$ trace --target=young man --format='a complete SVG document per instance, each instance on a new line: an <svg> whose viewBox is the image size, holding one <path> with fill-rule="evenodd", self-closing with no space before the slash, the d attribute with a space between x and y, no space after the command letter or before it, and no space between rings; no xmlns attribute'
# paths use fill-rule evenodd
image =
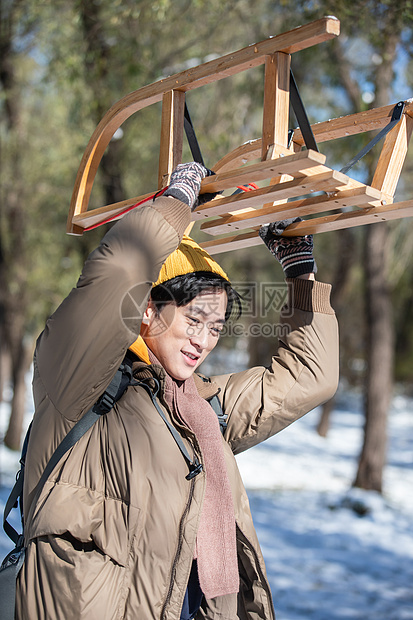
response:
<svg viewBox="0 0 413 620"><path fill-rule="evenodd" d="M234 455L264 440L333 395L337 384L337 324L329 302L329 285L313 281L312 239L283 240L274 224L263 228L260 235L285 269L291 291L291 308L284 320L289 329L269 367L260 367L203 380L194 372L217 343L221 328L240 301L220 265L193 241L183 237L206 170L197 163L178 166L164 195L128 214L112 228L86 262L77 285L47 323L37 343L34 364L35 415L27 454L24 503L27 556L18 580L16 619L158 620L267 620L275 617L263 560ZM128 350L134 357L134 381L111 411L100 419L57 466L37 498L36 485L55 447L105 390ZM227 427L222 437L218 419L209 402L216 394L227 417Z"/></svg>

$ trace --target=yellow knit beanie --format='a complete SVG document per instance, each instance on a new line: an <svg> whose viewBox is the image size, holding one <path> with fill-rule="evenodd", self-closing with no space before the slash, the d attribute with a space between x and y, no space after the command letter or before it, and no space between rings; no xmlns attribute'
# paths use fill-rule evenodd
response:
<svg viewBox="0 0 413 620"><path fill-rule="evenodd" d="M179 247L167 258L162 267L157 281L153 284L156 286L177 276L199 271L205 271L214 273L220 275L229 282L229 279L227 275L217 262L191 238L185 235Z"/></svg>
<svg viewBox="0 0 413 620"><path fill-rule="evenodd" d="M229 282L228 276L215 260L191 238L185 235L180 245L166 260L161 269L158 279L153 286L160 284L177 276L198 271L204 271L214 273L221 276ZM129 347L139 358L148 364L150 363L147 346L140 335L137 340Z"/></svg>

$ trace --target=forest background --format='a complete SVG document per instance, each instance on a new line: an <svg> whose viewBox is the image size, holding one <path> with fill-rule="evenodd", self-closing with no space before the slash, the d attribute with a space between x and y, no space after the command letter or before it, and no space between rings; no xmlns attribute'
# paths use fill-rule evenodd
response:
<svg viewBox="0 0 413 620"><path fill-rule="evenodd" d="M375 2L371 0L288 0L271 1L219 0L0 0L0 399L7 381L14 386L10 422L3 441L11 450L20 448L24 409L25 379L33 353L34 343L47 318L76 283L84 260L103 236L104 228L77 238L65 235L66 220L77 169L91 134L106 111L125 94L164 77L330 14L341 20L341 37L294 54L292 67L311 123L409 99L413 94L413 3L409 0ZM316 235L315 248L319 279L333 284L333 302L340 324L342 385L364 392L365 438L353 484L381 492L386 455L387 410L396 384L407 393L413 393L413 220L407 220ZM262 134L263 69L257 68L188 93L187 101L206 165L210 167L233 148ZM157 189L161 105L153 105L129 119L114 136L102 160L92 193L91 208ZM282 270L264 246L221 255L219 260L235 282L283 282ZM219 346L248 354L248 364L266 364L276 345L272 337L233 338L227 335ZM372 138L365 134L321 145L329 166L339 169ZM413 148L409 151L395 198L401 200L413 197ZM368 184L378 151L374 150L350 174ZM325 435L333 403L326 403L318 428ZM278 321L267 309L253 317L253 321ZM184 150L184 161L192 159L188 149ZM204 239L195 228L194 238Z"/></svg>

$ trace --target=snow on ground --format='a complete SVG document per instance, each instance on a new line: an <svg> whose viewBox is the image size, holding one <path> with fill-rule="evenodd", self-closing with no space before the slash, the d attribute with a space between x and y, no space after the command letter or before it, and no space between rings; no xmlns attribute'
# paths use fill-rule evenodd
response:
<svg viewBox="0 0 413 620"><path fill-rule="evenodd" d="M331 420L331 429L326 439L319 437L314 430L319 418L319 411L312 412L275 437L238 457L239 466L249 494L252 511L266 562L278 620L348 620L352 619L397 620L413 620L413 400L398 396L394 400L389 422L389 445L384 496L350 488L356 472L356 459L361 448L363 419L360 410L360 401L355 394L341 394Z"/></svg>
<svg viewBox="0 0 413 620"><path fill-rule="evenodd" d="M385 472L385 492L383 496L350 488L356 472L356 460L361 447L363 423L359 397L354 393L340 392L327 438L320 438L314 431L320 412L315 410L275 437L237 457L240 469L249 494L252 512L266 562L278 620L413 620L413 400L401 395L395 397L389 419L388 465ZM20 457L0 446L0 507L2 511ZM9 407L3 403L0 407L0 434L4 433ZM4 556L10 548L8 538L0 533L0 555ZM28 420L32 414L28 407Z"/></svg>

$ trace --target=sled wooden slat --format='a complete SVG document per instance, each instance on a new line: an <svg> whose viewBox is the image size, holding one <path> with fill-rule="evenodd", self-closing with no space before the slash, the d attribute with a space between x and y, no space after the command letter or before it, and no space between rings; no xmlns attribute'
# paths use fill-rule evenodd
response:
<svg viewBox="0 0 413 620"><path fill-rule="evenodd" d="M288 150L289 156L263 161L251 165L238 168L211 176L204 179L201 184L201 193L215 192L236 187L251 182L257 183L273 176L278 176L285 174L305 176L304 171L324 164L326 159L324 155L315 151L310 150L292 154Z"/></svg>
<svg viewBox="0 0 413 620"><path fill-rule="evenodd" d="M158 176L158 189L168 185L170 175L175 168L182 160L184 121L185 93L181 91L172 90L165 93L163 97L162 110L161 133L159 161Z"/></svg>
<svg viewBox="0 0 413 620"><path fill-rule="evenodd" d="M413 216L413 199L389 205L385 205L378 207L329 215L292 224L284 234L286 236L298 236L327 232L386 221L391 221ZM236 235L232 235L219 239L203 242L199 245L208 251L211 255L251 247L262 244L257 230Z"/></svg>
<svg viewBox="0 0 413 620"><path fill-rule="evenodd" d="M203 179L201 187L201 193L221 191L250 182L258 182L272 176L286 173L297 175L311 169L325 161L325 155L312 151L303 151L293 154L288 151L289 155L279 159L251 164L248 168L244 167ZM78 214L73 217L73 223L80 228L96 224L103 221L110 214L116 215L126 208L139 202L152 194L147 194ZM169 171L170 173L172 164L168 159ZM194 221L201 218L194 216Z"/></svg>
<svg viewBox="0 0 413 620"><path fill-rule="evenodd" d="M312 125L312 130L317 143L320 143L372 131L378 131L384 128L390 121L394 107L394 104L385 106L322 122ZM298 128L294 134L294 142L301 146L305 144L300 130ZM413 116L413 102L410 100L406 102L404 113L409 116Z"/></svg>
<svg viewBox="0 0 413 620"><path fill-rule="evenodd" d="M238 147L226 155L214 165L213 170L219 173L234 169L260 157L262 141L260 137L259 139L249 141ZM279 154L288 155L291 153L287 148L280 145L274 145L274 146Z"/></svg>
<svg viewBox="0 0 413 620"><path fill-rule="evenodd" d="M261 159L265 160L270 146L276 144L287 147L288 135L289 105L289 89L291 58L291 55L279 52L266 57L265 66L262 139L261 150Z"/></svg>
<svg viewBox="0 0 413 620"><path fill-rule="evenodd" d="M289 113L290 101L290 84L291 56L279 52L266 58L265 71L263 117L261 160L269 160L278 159L280 155L274 145L288 146ZM283 183L294 179L288 174L270 177L269 186ZM278 202L284 202L287 198L283 196Z"/></svg>
<svg viewBox="0 0 413 620"><path fill-rule="evenodd" d="M255 231L243 233L236 235L231 235L220 239L202 242L200 246L205 249L208 253L212 255L251 247L262 244L262 241L258 234L258 230Z"/></svg>
<svg viewBox="0 0 413 620"><path fill-rule="evenodd" d="M153 195L153 192L108 205L91 210L87 212L81 213L73 217L73 224L75 228L83 231L84 228L102 223L108 216L112 216L116 219L122 217L121 213L126 209Z"/></svg>
<svg viewBox="0 0 413 620"><path fill-rule="evenodd" d="M328 168L324 166L320 167L322 169L315 174L307 176L301 176L292 180L265 187L235 195L215 199L198 208L193 214L193 219L200 219L234 212L248 208L259 208L270 201L299 197L309 193L324 191L336 191L339 187L348 185L349 178L337 171Z"/></svg>
<svg viewBox="0 0 413 620"><path fill-rule="evenodd" d="M393 196L396 190L397 185L407 153L409 142L413 128L413 119L405 113L398 124L387 134L374 175L372 182L372 186L377 188L386 193Z"/></svg>
<svg viewBox="0 0 413 620"><path fill-rule="evenodd" d="M362 207L375 206L380 203L382 194L377 190L366 186L362 186L347 190L339 190L333 197L329 195L317 196L276 205L272 205L242 213L237 213L223 217L219 220L205 222L201 227L203 231L215 235L219 235L260 226L266 223L292 217L304 217L324 212L328 210L336 210L355 206Z"/></svg>
<svg viewBox="0 0 413 620"><path fill-rule="evenodd" d="M301 222L291 225L290 229L285 236L293 236L297 234L314 234L380 222L391 221L413 216L413 199L389 205L384 205L363 210L334 214ZM303 233L304 229L307 232Z"/></svg>

